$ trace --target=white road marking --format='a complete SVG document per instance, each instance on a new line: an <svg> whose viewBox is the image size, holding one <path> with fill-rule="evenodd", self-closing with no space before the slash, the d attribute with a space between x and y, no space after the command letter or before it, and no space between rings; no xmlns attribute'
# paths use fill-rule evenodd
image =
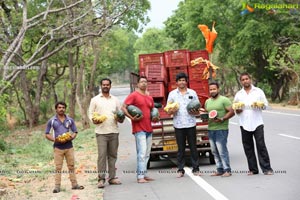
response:
<svg viewBox="0 0 300 200"><path fill-rule="evenodd" d="M293 116L300 117L300 114L286 113L278 111L262 111L266 113L277 114L284 115Z"/></svg>
<svg viewBox="0 0 300 200"><path fill-rule="evenodd" d="M201 187L210 195L216 200L228 200L228 198L227 198L217 190L208 183L202 178L199 176L194 176L190 168L186 167L184 169L187 175L196 183Z"/></svg>
<svg viewBox="0 0 300 200"><path fill-rule="evenodd" d="M300 137L290 136L292 135L281 134L277 134L284 137L293 138L291 139L296 139L300 140Z"/></svg>

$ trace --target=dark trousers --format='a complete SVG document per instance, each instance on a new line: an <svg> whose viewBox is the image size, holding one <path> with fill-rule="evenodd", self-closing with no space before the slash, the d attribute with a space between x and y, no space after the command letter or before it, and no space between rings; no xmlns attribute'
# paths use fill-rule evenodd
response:
<svg viewBox="0 0 300 200"><path fill-rule="evenodd" d="M261 125L257 127L255 131L248 131L244 130L242 126L240 127L241 129L242 140L245 154L246 154L248 165L249 170L255 174L259 172L257 164L257 159L255 153L253 137L255 138L256 147L258 156L259 164L263 172L272 171L273 171L270 164L270 160L264 138L264 125Z"/></svg>
<svg viewBox="0 0 300 200"><path fill-rule="evenodd" d="M192 127L190 128L185 128L179 129L175 128L176 142L177 140L178 150L177 157L178 167L178 171L184 172L185 161L185 157L186 141L187 139L191 155L191 161L193 169L193 171L199 171L199 156L197 151L196 140L196 127Z"/></svg>

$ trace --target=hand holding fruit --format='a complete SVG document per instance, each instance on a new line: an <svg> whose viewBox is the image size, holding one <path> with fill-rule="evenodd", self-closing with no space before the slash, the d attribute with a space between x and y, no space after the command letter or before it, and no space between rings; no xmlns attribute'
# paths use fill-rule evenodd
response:
<svg viewBox="0 0 300 200"><path fill-rule="evenodd" d="M104 115L100 115L99 113L94 112L92 118L93 123L96 124L100 124L106 120L107 118L108 117Z"/></svg>
<svg viewBox="0 0 300 200"><path fill-rule="evenodd" d="M257 102L253 102L251 106L253 109L265 109L265 105L264 102L260 101L255 101Z"/></svg>
<svg viewBox="0 0 300 200"><path fill-rule="evenodd" d="M58 136L58 137L55 138L55 142L64 144L65 143L71 141L74 137L68 132L67 132L63 134Z"/></svg>

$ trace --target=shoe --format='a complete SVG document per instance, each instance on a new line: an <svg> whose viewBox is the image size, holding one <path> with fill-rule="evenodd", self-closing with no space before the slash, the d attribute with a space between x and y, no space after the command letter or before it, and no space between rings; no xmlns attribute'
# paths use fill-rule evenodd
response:
<svg viewBox="0 0 300 200"><path fill-rule="evenodd" d="M137 183L148 183L150 182L143 178L139 179L137 179Z"/></svg>
<svg viewBox="0 0 300 200"><path fill-rule="evenodd" d="M59 187L55 187L53 191L53 193L59 193L60 192L60 188Z"/></svg>
<svg viewBox="0 0 300 200"><path fill-rule="evenodd" d="M225 173L220 176L222 177L230 177L232 175L231 172L225 172Z"/></svg>
<svg viewBox="0 0 300 200"><path fill-rule="evenodd" d="M104 188L105 186L105 181L103 180L99 180L98 184L97 185L98 188Z"/></svg>
<svg viewBox="0 0 300 200"><path fill-rule="evenodd" d="M143 178L147 181L154 181L156 179L151 178L146 176L146 177Z"/></svg>
<svg viewBox="0 0 300 200"><path fill-rule="evenodd" d="M274 175L274 172L271 170L264 172L264 175Z"/></svg>
<svg viewBox="0 0 300 200"><path fill-rule="evenodd" d="M108 181L109 184L112 185L118 185L122 184L120 180L116 177L117 178L113 178Z"/></svg>
<svg viewBox="0 0 300 200"><path fill-rule="evenodd" d="M216 172L210 175L211 176L221 176L225 173L218 172Z"/></svg>

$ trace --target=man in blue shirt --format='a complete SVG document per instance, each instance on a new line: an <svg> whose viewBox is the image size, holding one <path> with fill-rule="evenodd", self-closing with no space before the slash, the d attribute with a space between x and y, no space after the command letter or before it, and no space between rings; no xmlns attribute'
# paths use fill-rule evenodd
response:
<svg viewBox="0 0 300 200"><path fill-rule="evenodd" d="M170 103L176 102L179 103L179 110L170 110L167 114L173 114L173 123L175 131L176 139L178 147L177 159L178 171L178 177L183 177L185 172L184 168L185 162L185 155L186 141L187 139L191 154L191 160L193 169L192 171L194 175L200 175L199 168L199 156L197 151L196 140L196 119L195 115L199 114L199 111L195 111L192 113L187 111L186 107L188 103L194 100L198 100L197 94L194 90L187 88L188 76L184 73L180 73L176 75L177 89L172 90L169 94L167 102Z"/></svg>
<svg viewBox="0 0 300 200"><path fill-rule="evenodd" d="M72 185L72 189L84 189L83 186L78 185L74 171L75 171L75 164L74 151L73 147L72 140L76 138L77 130L74 120L66 115L65 116L65 111L67 106L65 102L58 102L55 104L56 114L47 122L47 126L45 132L45 137L49 140L53 142L54 152L54 161L56 166L55 183L55 187L52 193L56 193L60 192L61 180L61 172L63 165L63 161L65 157L66 159L70 180ZM72 132L71 137L69 140L63 142L58 140L58 136L62 135L65 133L69 133ZM53 129L53 134L49 134L51 129Z"/></svg>

